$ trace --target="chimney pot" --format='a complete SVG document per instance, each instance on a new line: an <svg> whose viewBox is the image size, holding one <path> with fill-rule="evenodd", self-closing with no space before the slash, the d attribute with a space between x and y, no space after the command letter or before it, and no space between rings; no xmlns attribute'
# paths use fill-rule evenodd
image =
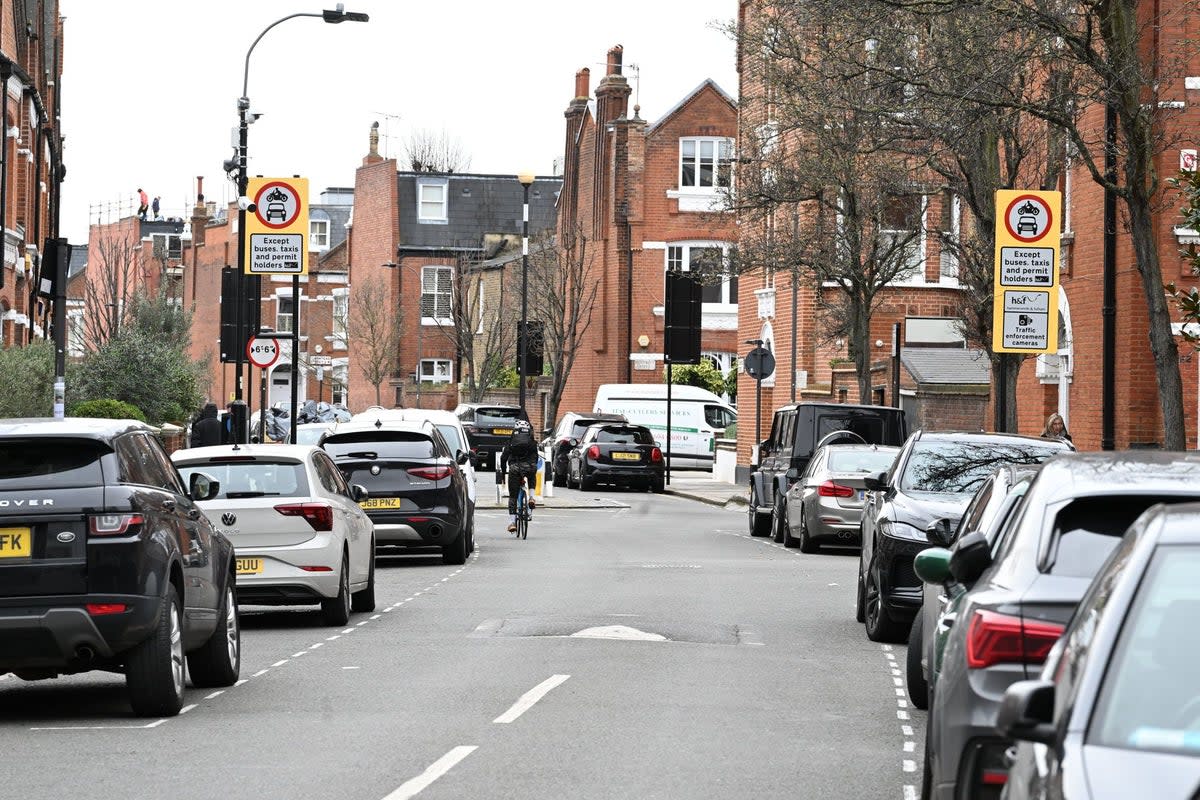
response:
<svg viewBox="0 0 1200 800"><path fill-rule="evenodd" d="M623 47L619 44L608 50L607 75L622 75L622 61Z"/></svg>
<svg viewBox="0 0 1200 800"><path fill-rule="evenodd" d="M583 98L586 99L590 94L590 69L586 67L576 72L575 91L575 99Z"/></svg>

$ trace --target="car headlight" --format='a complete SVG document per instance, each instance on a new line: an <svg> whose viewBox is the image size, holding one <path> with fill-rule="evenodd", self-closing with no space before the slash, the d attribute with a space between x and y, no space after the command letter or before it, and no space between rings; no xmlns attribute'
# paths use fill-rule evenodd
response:
<svg viewBox="0 0 1200 800"><path fill-rule="evenodd" d="M879 528L881 534L895 538L904 540L928 543L928 539L925 532L911 525L902 522L890 521L881 521Z"/></svg>

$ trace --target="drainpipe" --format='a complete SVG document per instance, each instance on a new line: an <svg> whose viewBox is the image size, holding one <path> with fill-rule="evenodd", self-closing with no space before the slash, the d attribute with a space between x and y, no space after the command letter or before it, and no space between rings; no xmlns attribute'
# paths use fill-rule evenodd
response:
<svg viewBox="0 0 1200 800"><path fill-rule="evenodd" d="M1105 149L1104 164L1106 184L1104 196L1102 335L1102 415L1101 448L1111 452L1115 447L1115 380L1116 334L1116 197L1113 187L1116 177L1116 110L1110 91L1105 105Z"/></svg>
<svg viewBox="0 0 1200 800"><path fill-rule="evenodd" d="M4 58L0 63L0 88L2 92L0 99L0 124L3 128L3 134L0 138L3 149L3 157L0 161L0 247L3 247L7 237L7 189L9 160L8 127L7 115L8 101L8 83L12 73L12 62ZM0 254L0 289L5 286L5 273L2 254Z"/></svg>

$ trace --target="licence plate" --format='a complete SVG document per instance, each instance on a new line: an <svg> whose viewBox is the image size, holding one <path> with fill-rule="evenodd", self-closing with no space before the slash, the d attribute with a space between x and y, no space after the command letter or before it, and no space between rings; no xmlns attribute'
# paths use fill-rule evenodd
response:
<svg viewBox="0 0 1200 800"><path fill-rule="evenodd" d="M31 556L31 529L27 527L0 528L0 558L19 558Z"/></svg>
<svg viewBox="0 0 1200 800"><path fill-rule="evenodd" d="M263 571L263 558L236 558L236 571L238 575L250 575L261 574Z"/></svg>
<svg viewBox="0 0 1200 800"><path fill-rule="evenodd" d="M495 435L511 435L513 432L513 430L508 428L496 428L491 432Z"/></svg>
<svg viewBox="0 0 1200 800"><path fill-rule="evenodd" d="M624 452L611 452L611 458L615 460L634 461L639 461L641 457L640 453Z"/></svg>
<svg viewBox="0 0 1200 800"><path fill-rule="evenodd" d="M360 507L366 510L391 509L397 509L401 507L401 498L369 498L359 502Z"/></svg>

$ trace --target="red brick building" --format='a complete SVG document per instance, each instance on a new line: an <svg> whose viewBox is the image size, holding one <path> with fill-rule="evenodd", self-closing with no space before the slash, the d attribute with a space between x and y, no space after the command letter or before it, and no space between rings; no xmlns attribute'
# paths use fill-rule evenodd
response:
<svg viewBox="0 0 1200 800"><path fill-rule="evenodd" d="M737 103L711 80L706 80L654 123L642 119L637 105L629 114L630 85L622 73L622 50L619 45L609 51L606 72L591 97L589 69L576 73L575 94L566 111L565 152L562 196L559 205L559 236L575 231L589 239L595 256L591 271L600 282L591 322L558 410L590 410L600 383L663 382L664 272L669 268L688 270L699 263L722 259L737 239L733 215L720 211L729 182L737 127ZM709 282L704 288L702 352L719 368L729 370L736 352L739 295L747 296L737 277Z"/></svg>

